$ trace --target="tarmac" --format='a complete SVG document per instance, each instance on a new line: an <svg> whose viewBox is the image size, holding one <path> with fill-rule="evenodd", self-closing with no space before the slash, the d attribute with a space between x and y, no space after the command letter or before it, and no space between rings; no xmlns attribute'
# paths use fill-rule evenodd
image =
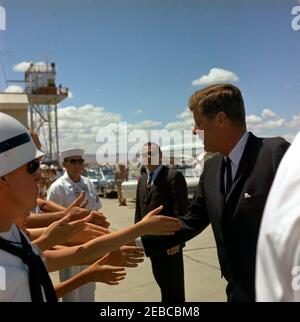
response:
<svg viewBox="0 0 300 322"><path fill-rule="evenodd" d="M210 225L205 231L186 243L186 246L183 251L184 258L185 280L186 302L226 302L226 297L225 289L226 287L226 280L222 279L216 252L216 246ZM127 274L126 278L119 285L113 286L101 283L97 283L96 292L96 302L159 302L161 299L160 290L156 283L152 274L150 259L145 257L145 261L136 268L126 268ZM101 198L102 206L102 210L111 224L110 228L113 231L130 226L134 220L135 202L129 201L127 206L118 206L118 200ZM51 274L53 281L57 283L58 277L57 272Z"/></svg>

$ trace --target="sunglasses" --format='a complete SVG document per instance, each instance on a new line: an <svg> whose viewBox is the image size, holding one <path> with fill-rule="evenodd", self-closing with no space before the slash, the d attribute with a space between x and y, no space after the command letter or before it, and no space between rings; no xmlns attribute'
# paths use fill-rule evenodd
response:
<svg viewBox="0 0 300 322"><path fill-rule="evenodd" d="M83 159L66 159L68 160L64 160L70 162L70 164L75 165L83 165L85 160Z"/></svg>
<svg viewBox="0 0 300 322"><path fill-rule="evenodd" d="M40 166L40 162L39 161L35 159L36 160L33 160L27 163L27 169L28 173L32 175L38 170Z"/></svg>

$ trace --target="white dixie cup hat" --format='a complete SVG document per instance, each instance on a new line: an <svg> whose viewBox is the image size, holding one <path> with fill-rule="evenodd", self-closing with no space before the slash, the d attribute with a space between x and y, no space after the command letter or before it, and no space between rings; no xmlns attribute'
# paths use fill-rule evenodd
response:
<svg viewBox="0 0 300 322"><path fill-rule="evenodd" d="M0 176L5 175L17 169L31 161L44 155L44 153L37 149L30 135L28 130L18 121L12 117L7 114L0 112Z"/></svg>

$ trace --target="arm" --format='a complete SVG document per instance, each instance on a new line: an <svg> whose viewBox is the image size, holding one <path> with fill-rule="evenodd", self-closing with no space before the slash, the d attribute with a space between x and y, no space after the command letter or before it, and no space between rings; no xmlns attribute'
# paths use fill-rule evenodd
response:
<svg viewBox="0 0 300 322"><path fill-rule="evenodd" d="M85 245L64 248L54 251L47 251L43 253L47 257L48 270L51 271L57 270L65 267L93 262L109 252L115 250L138 237L145 234L153 234L166 235L175 234L173 233L182 227L177 219L170 217L156 215L162 210L162 206L150 212L143 219L143 220L127 228L94 239L84 244Z"/></svg>
<svg viewBox="0 0 300 322"><path fill-rule="evenodd" d="M71 237L83 229L86 223L84 219L76 221L70 222L70 215L64 217L60 220L51 224L51 225L43 230L39 237L34 239L33 244L37 245L42 251L49 249L55 245L64 243L66 241Z"/></svg>
<svg viewBox="0 0 300 322"><path fill-rule="evenodd" d="M200 233L208 226L210 222L207 211L206 207L204 191L204 175L202 174L198 185L194 195L192 203L187 212L187 213L180 216L178 218L182 224L183 228L175 233L173 236L153 236L147 235L142 237L142 240L145 251L146 256L151 256L163 249L168 249L185 242L191 239Z"/></svg>
<svg viewBox="0 0 300 322"><path fill-rule="evenodd" d="M27 219L27 227L30 228L35 228L46 227L53 223L54 222L61 219L64 215L65 217L65 207L64 210L56 212L44 213L40 214L30 213L30 214Z"/></svg>
<svg viewBox="0 0 300 322"><path fill-rule="evenodd" d="M40 198L37 198L37 203L40 209L44 212L57 212L61 211L65 209L64 207L54 202L49 200L45 200Z"/></svg>
<svg viewBox="0 0 300 322"><path fill-rule="evenodd" d="M172 205L174 213L174 216L177 217L181 216L187 212L188 207L189 203L188 198L188 194L186 181L182 173L178 171L176 171L175 175L170 178L170 182L172 201Z"/></svg>
<svg viewBox="0 0 300 322"><path fill-rule="evenodd" d="M120 281L124 279L126 275L124 268L118 267L114 267L102 264L103 260L101 259L84 270L67 280L55 286L56 294L58 298L62 297L66 294L76 289L85 284L92 282L100 282L105 283L111 285L118 285Z"/></svg>

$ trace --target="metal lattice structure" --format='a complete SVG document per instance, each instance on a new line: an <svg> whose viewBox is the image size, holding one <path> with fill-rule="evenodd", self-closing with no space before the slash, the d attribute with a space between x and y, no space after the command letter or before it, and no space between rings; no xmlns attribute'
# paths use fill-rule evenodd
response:
<svg viewBox="0 0 300 322"><path fill-rule="evenodd" d="M27 93L29 102L29 124L30 128L39 133L45 155L45 162L49 163L58 163L59 157L59 136L58 129L57 104L68 97L68 89L61 86L57 87L55 81L56 73L55 64L34 64L32 63L25 73L25 92Z"/></svg>

